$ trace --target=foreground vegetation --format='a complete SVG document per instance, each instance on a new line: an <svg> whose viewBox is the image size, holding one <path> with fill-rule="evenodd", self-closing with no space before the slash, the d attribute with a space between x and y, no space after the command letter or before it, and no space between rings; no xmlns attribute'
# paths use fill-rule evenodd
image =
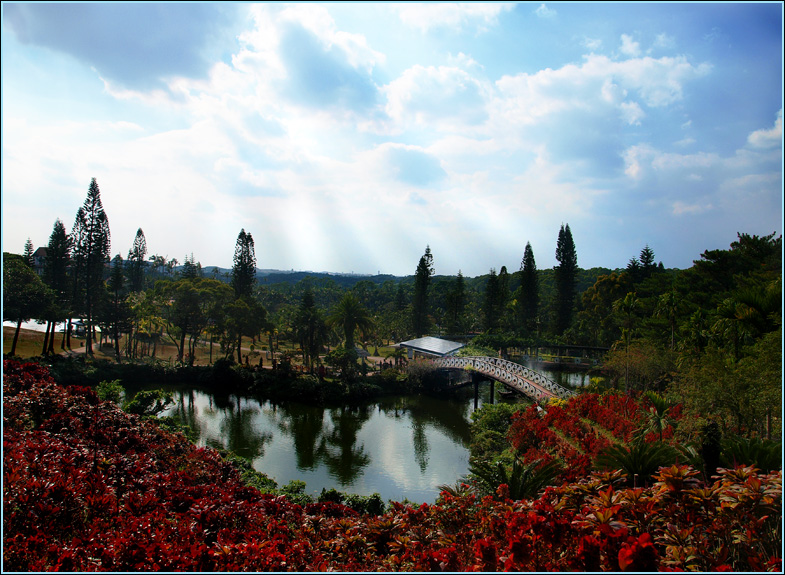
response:
<svg viewBox="0 0 785 575"><path fill-rule="evenodd" d="M763 473L749 466L721 470L707 482L689 465L661 467L647 487L624 487L625 476L619 469L596 473L577 481L546 489L541 495L515 501L506 484L484 497L464 484L444 492L433 505L354 508L326 500L309 503L249 486L238 466L211 449L194 447L183 435L162 431L157 422L121 411L113 402L101 401L91 388L58 385L40 365L4 361L3 568L9 571L266 571L367 571L500 570L523 571L566 570L700 570L777 571L781 569L782 471Z"/></svg>

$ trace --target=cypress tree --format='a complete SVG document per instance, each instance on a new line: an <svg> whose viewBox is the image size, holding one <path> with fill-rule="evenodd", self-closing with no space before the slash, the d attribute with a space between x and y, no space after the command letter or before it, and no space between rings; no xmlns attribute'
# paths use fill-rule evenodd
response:
<svg viewBox="0 0 785 575"><path fill-rule="evenodd" d="M531 244L527 241L521 266L521 299L519 308L521 328L531 331L535 330L539 301L539 285L536 264Z"/></svg>
<svg viewBox="0 0 785 575"><path fill-rule="evenodd" d="M555 331L556 335L561 335L571 324L575 296L577 276L577 255L569 224L561 226L557 242L556 259L559 263L555 268L556 306L556 316Z"/></svg>

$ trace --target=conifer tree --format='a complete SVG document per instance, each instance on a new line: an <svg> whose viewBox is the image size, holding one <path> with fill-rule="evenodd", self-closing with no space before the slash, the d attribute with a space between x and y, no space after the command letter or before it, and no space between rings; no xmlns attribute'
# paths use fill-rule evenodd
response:
<svg viewBox="0 0 785 575"><path fill-rule="evenodd" d="M577 265L577 254L570 228L567 224L561 226L557 241L556 260L560 263L555 269L556 305L555 331L556 335L561 335L571 324L575 296L578 266Z"/></svg>
<svg viewBox="0 0 785 575"><path fill-rule="evenodd" d="M146 256L147 250L146 239L142 228L138 228L132 247L129 251L127 264L130 287L131 292L141 292L144 288L144 276L146 264Z"/></svg>
<svg viewBox="0 0 785 575"><path fill-rule="evenodd" d="M254 246L254 241L251 234L245 232L243 228L237 238L234 257L234 263L232 271L232 287L234 288L236 298L245 297L249 297L252 295L256 274L256 260Z"/></svg>
<svg viewBox="0 0 785 575"><path fill-rule="evenodd" d="M463 319L466 303L465 283L461 270L459 270L457 277L452 288L447 295L446 300L447 322L447 328L450 334L461 334L464 330Z"/></svg>
<svg viewBox="0 0 785 575"><path fill-rule="evenodd" d="M34 266L34 256L33 258L34 251L34 247L29 237L25 243L23 255L23 259L26 264L32 269Z"/></svg>
<svg viewBox="0 0 785 575"><path fill-rule="evenodd" d="M416 338L422 337L428 331L428 295L431 278L434 274L433 259L429 246L426 246L425 253L420 259L416 270L414 288L412 318L412 326Z"/></svg>
<svg viewBox="0 0 785 575"><path fill-rule="evenodd" d="M521 298L519 308L519 313L520 327L531 332L535 329L539 303L539 282L537 272L536 264L531 244L527 241L521 266Z"/></svg>
<svg viewBox="0 0 785 575"><path fill-rule="evenodd" d="M78 210L74 227L78 232L74 232L74 251L79 263L77 270L77 277L83 298L83 309L86 320L86 340L85 345L86 353L93 355L93 315L96 302L103 279L105 266L110 252L110 232L108 219L102 205L99 187L95 178L92 178L87 197L82 207Z"/></svg>
<svg viewBox="0 0 785 575"><path fill-rule="evenodd" d="M43 275L44 283L52 289L55 295L55 316L52 322L49 338L44 347L44 353L54 353L54 331L57 320L63 320L70 311L70 298L68 278L68 273L71 251L71 241L61 220L57 218L48 242ZM64 343L60 346L64 348Z"/></svg>

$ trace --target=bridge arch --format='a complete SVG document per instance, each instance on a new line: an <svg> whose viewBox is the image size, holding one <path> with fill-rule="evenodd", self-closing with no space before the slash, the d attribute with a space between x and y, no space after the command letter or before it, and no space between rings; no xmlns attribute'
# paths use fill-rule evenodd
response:
<svg viewBox="0 0 785 575"><path fill-rule="evenodd" d="M476 372L500 382L506 386L527 396L537 401L547 400L553 397L566 399L574 395L573 392L551 380L544 375L528 367L499 358L480 356L457 357L451 356L433 360L434 366L444 369L458 369Z"/></svg>

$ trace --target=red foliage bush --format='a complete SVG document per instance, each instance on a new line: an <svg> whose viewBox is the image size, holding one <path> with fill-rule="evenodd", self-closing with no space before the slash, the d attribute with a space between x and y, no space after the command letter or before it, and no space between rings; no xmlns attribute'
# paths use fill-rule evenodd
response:
<svg viewBox="0 0 785 575"><path fill-rule="evenodd" d="M703 486L689 467L663 468L653 488L615 491L619 473L598 474L545 492L538 500L517 502L501 497L443 494L434 505L409 506L395 502L384 516L362 516L339 504L301 506L243 485L236 469L212 450L193 447L182 435L162 432L155 423L122 412L111 403L99 403L89 389L60 387L38 366L7 361L4 365L3 567L9 571L426 571L767 570L781 569L781 472L765 475L748 468L722 471L716 483Z"/></svg>

